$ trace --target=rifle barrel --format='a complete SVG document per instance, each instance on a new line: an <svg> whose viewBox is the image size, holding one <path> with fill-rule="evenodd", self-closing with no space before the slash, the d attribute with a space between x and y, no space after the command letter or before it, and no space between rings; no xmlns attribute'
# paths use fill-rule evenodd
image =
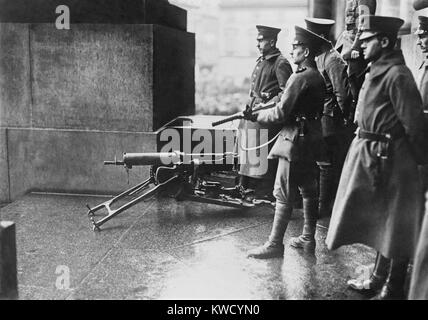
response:
<svg viewBox="0 0 428 320"><path fill-rule="evenodd" d="M244 119L244 115L242 111L231 116L225 118L219 121L215 122L212 123L213 128L214 127L236 120L240 119ZM260 111L270 109L276 106L276 104L275 102L271 102L266 104L260 105L256 107L251 111L254 113L256 113Z"/></svg>
<svg viewBox="0 0 428 320"><path fill-rule="evenodd" d="M216 127L223 124L234 121L234 120L243 119L243 117L242 113L239 113L225 118L216 122L213 122L212 125L214 127Z"/></svg>

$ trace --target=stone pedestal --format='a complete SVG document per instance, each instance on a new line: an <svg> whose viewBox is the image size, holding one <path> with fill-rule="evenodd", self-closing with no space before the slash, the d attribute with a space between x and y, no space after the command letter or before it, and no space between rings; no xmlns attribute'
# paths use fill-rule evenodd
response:
<svg viewBox="0 0 428 320"><path fill-rule="evenodd" d="M187 26L187 12L183 9L170 4L167 0L0 0L0 22L28 23L54 23L59 14L56 13L56 8L61 5L65 5L69 8L71 23L76 24L84 23L93 24L99 23L103 24L107 23L112 24L158 24L185 31Z"/></svg>
<svg viewBox="0 0 428 320"><path fill-rule="evenodd" d="M176 116L194 114L194 85L195 41L194 34L187 33L183 24L183 11L163 0L49 1L0 0L0 85L0 202L10 201L30 190L103 193L116 192L126 187L126 177L120 168L105 168L102 161L121 156L122 152L148 152L156 150L156 138L153 132ZM35 11L54 8L58 3L70 5L71 19L71 30L57 30L54 21L48 23L48 15L31 14L28 8L19 11L25 1ZM147 168L134 170L136 181L148 172Z"/></svg>

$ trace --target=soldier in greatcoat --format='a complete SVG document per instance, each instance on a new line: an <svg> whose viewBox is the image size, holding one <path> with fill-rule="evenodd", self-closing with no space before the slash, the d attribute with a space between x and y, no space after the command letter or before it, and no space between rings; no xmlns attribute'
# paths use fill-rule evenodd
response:
<svg viewBox="0 0 428 320"><path fill-rule="evenodd" d="M373 248L379 253L372 276L362 285L362 289L381 290L375 299L401 299L405 297L404 288L408 263L414 254L423 211L422 196L422 187L412 143L419 136L424 127L422 100L411 72L406 66L401 49L395 49L398 31L405 21L395 17L365 16L361 37L364 58L370 62L370 68L361 90L357 107L356 116L358 127L357 135L352 143L343 168L326 242L329 249L333 250L345 245L361 243Z"/></svg>
<svg viewBox="0 0 428 320"><path fill-rule="evenodd" d="M278 163L274 191L276 202L275 215L269 240L262 246L250 251L247 256L260 259L266 259L283 256L284 249L283 240L293 209L293 203L299 191L303 199L304 223L302 236L292 239L290 244L294 247L298 246L309 249L314 248L315 244L315 235L318 210L318 203L317 178L318 172L316 163L322 152L323 141L320 117L322 113L325 90L324 80L316 67L314 49L323 39L311 32L296 26L296 34L293 46L292 57L298 68L289 80L280 101L274 108L261 111L252 119L263 125L280 124L282 129L278 138L270 153L270 158L278 158Z"/></svg>
<svg viewBox="0 0 428 320"><path fill-rule="evenodd" d="M419 237L419 241L415 255L409 293L409 299L416 300L428 300L428 215L426 210L425 216L421 233ZM417 44L420 48L422 52L424 60L420 68L419 85L425 112L428 112L428 41L428 17L420 16L419 19L419 26L416 32L418 39ZM427 165L419 168L420 169L424 187L424 191L427 192L428 180L428 170ZM428 208L428 199L427 197L426 208Z"/></svg>
<svg viewBox="0 0 428 320"><path fill-rule="evenodd" d="M247 104L249 109L253 109L259 104L271 102L278 102L289 78L293 72L291 65L276 46L278 34L281 29L260 25L255 26L258 31L257 40L257 44L260 54L251 77L251 81L250 98ZM276 161L268 161L268 158L261 159L262 150L257 149L266 142L261 140L262 135L260 130L268 130L268 139L271 140L279 131L279 127L271 125L264 125L244 120L242 120L239 126L236 146L240 161L239 171L240 177L240 184L248 193L255 192L251 197L262 197L267 193L271 196L276 169ZM266 162L259 166L258 161ZM268 146L264 146L267 154Z"/></svg>

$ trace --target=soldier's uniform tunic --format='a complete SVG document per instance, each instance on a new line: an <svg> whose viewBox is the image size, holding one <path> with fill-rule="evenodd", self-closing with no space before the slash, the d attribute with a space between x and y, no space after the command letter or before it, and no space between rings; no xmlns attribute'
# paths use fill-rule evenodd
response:
<svg viewBox="0 0 428 320"><path fill-rule="evenodd" d="M347 68L346 64L335 49L332 48L331 50L327 51L316 57L317 68L325 80L326 84L326 94L324 104L323 116L322 120L323 126L323 136L328 137L338 135L342 133L343 125L343 115L349 112L349 102L350 92L347 74Z"/></svg>
<svg viewBox="0 0 428 320"><path fill-rule="evenodd" d="M316 183L317 173L316 161L321 157L323 142L320 117L323 107L325 88L324 80L316 68L314 63L306 62L301 69L291 76L280 102L275 108L261 111L258 115L257 122L264 124L281 124L283 127L277 140L270 153L269 158L279 158L278 167L274 190L274 195L278 202L284 204L291 204L299 187L304 198L317 196L317 187ZM303 129L296 119L303 117L307 119Z"/></svg>

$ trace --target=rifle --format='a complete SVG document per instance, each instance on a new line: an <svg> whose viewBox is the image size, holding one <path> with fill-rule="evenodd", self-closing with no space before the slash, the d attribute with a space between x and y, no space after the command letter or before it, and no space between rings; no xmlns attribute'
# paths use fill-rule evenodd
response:
<svg viewBox="0 0 428 320"><path fill-rule="evenodd" d="M252 109L249 105L247 105L245 110L234 114L216 122L213 122L212 125L214 127L230 122L241 119L247 119L248 115L252 115L260 111L272 108L276 106L276 102L271 101L265 104L261 103L261 104L256 105L256 107Z"/></svg>
<svg viewBox="0 0 428 320"><path fill-rule="evenodd" d="M177 151L166 153L124 153L122 161L105 161L104 165L124 166L127 171L134 166L150 166L150 175L148 179L125 191L107 201L92 208L87 205L89 217L94 231L100 231L102 225L124 211L153 196L162 190L166 190L173 185L178 186L179 190L174 196L178 201L187 200L236 208L249 208L259 205L275 205L271 202L263 199L248 201L246 199L248 192L238 185L231 187L224 187L221 182L206 179L212 174L218 172L223 172L224 165L218 165L219 162L229 157L238 157L233 153L205 154L188 154ZM96 212L104 209L108 212L101 220L95 221ZM213 156L214 160L201 160L196 158L209 155ZM117 208L112 207L117 204L127 198L131 198ZM183 159L191 159L186 163Z"/></svg>

